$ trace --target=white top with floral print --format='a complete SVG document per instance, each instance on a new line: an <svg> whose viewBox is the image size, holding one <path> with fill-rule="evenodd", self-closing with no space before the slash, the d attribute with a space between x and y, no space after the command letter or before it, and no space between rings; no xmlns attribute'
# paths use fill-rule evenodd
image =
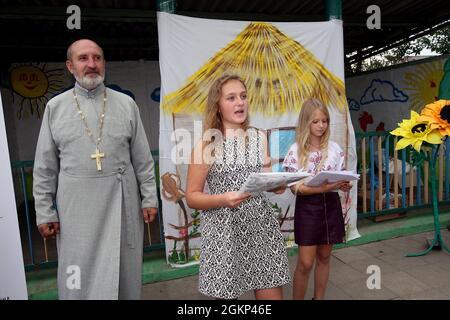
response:
<svg viewBox="0 0 450 320"><path fill-rule="evenodd" d="M305 171L314 175L321 171L339 171L345 169L344 153L340 146L335 142L329 140L328 147L328 154L327 158L324 162L322 168L316 168L320 163L322 159L322 151L316 151L310 152L308 162L306 168L298 168L298 150L297 143L292 144L288 151L286 155L282 166L286 172L290 172Z"/></svg>

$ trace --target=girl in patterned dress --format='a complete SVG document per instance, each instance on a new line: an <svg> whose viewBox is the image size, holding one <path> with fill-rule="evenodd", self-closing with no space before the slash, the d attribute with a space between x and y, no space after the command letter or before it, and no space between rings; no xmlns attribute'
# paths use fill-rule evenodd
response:
<svg viewBox="0 0 450 320"><path fill-rule="evenodd" d="M234 299L253 289L256 299L282 299L282 286L290 281L290 272L283 238L274 212L263 194L253 195L237 192L245 181L250 173L271 169L268 159L265 135L261 131L249 127L247 89L242 79L234 75L224 75L213 83L209 91L204 120L204 136L212 134L211 142L204 139L194 148L188 170L186 197L188 206L194 209L202 210L201 217L201 248L199 282L199 291L206 295L220 299ZM284 188L271 191L278 193L284 192ZM210 192L204 191L206 181Z"/></svg>
<svg viewBox="0 0 450 320"><path fill-rule="evenodd" d="M348 192L351 188L349 181L340 181L333 183L325 183L317 187L308 186L306 182L311 178L306 178L299 183L291 187L291 191L297 196L294 217L294 229L295 241L299 247L297 266L294 273L293 294L293 299L304 299L310 273L315 263L314 282L314 299L323 299L325 292L329 275L332 245L343 242L345 234L343 214L339 196L337 190ZM344 154L339 145L329 139L330 132L329 127L329 112L322 102L316 99L310 99L305 101L301 109L296 130L296 142L290 148L283 162L283 167L289 172L306 171L314 175L321 171L336 171L344 169Z"/></svg>

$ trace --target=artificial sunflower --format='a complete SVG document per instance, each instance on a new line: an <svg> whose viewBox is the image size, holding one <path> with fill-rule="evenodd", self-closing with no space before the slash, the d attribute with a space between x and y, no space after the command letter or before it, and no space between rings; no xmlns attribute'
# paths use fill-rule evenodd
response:
<svg viewBox="0 0 450 320"><path fill-rule="evenodd" d="M398 141L396 145L396 150L402 149L408 146L408 145L412 145L417 152L420 152L420 149L423 142L426 142L432 144L442 144L442 136L438 130L432 129L428 122L419 120L420 115L416 111L411 111L411 119L404 120L400 123L398 128L390 132L393 135L404 137Z"/></svg>
<svg viewBox="0 0 450 320"><path fill-rule="evenodd" d="M422 111L418 121L427 121L430 125L432 129L438 129L442 136L450 136L450 100L445 100L441 99L433 103L426 105Z"/></svg>

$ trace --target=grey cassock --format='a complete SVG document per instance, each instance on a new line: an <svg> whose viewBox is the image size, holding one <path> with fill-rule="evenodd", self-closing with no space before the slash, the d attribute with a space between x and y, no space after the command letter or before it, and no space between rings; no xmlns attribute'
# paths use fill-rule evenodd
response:
<svg viewBox="0 0 450 320"><path fill-rule="evenodd" d="M60 233L57 238L58 258L58 294L60 299L140 299L144 225L141 208L158 207L153 161L136 103L125 94L106 88L107 98L102 139L98 149L106 155L102 161L102 171L98 171L95 159L91 159L91 154L95 153L95 146L88 136L80 116L77 112L72 89L51 99L46 106L37 146L33 176L34 184L33 189L38 224L60 221ZM75 88L81 109L85 112L89 126L97 139L98 118L101 113L105 88L103 84L90 92L75 84ZM55 198L56 208L52 205Z"/></svg>

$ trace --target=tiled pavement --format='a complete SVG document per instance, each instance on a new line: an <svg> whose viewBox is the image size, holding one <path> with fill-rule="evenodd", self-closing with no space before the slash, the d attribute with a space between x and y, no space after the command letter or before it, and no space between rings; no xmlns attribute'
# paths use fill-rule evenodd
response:
<svg viewBox="0 0 450 320"><path fill-rule="evenodd" d="M330 278L325 298L329 300L387 300L398 299L402 300L419 299L435 299L450 300L450 254L442 250L433 250L423 257L404 257L405 253L419 252L426 248L426 239L432 237L435 232L426 232L417 234L364 244L359 246L352 246L334 250L332 254ZM212 299L198 293L198 275L178 279L152 283L143 286L142 299L181 300L187 299L198 300ZM380 268L380 289L368 289L367 281L371 274L367 272L368 267L374 265ZM283 287L284 299L291 299L292 293L292 284ZM313 292L313 273L311 273L310 282L305 299L311 299ZM445 242L450 247L450 232L446 229L441 230ZM297 255L289 256L291 273L294 271ZM253 292L248 292L239 299L254 300Z"/></svg>

